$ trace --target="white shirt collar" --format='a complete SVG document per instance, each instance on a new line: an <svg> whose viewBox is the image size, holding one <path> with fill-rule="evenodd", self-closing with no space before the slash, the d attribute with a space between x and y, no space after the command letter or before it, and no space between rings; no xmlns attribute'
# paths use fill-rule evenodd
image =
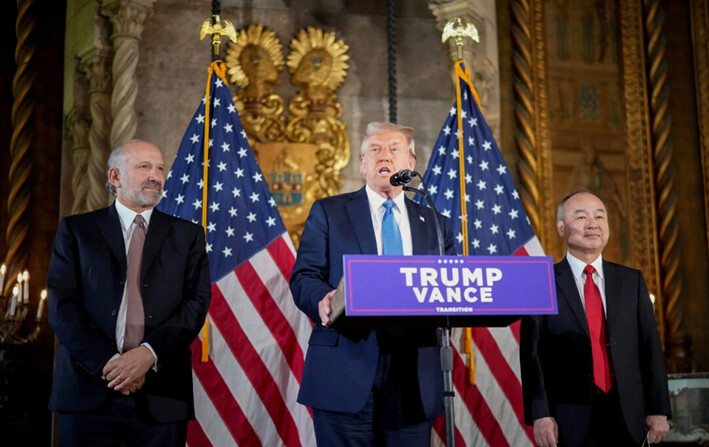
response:
<svg viewBox="0 0 709 447"><path fill-rule="evenodd" d="M365 188L367 194L369 203L373 211L379 211L383 204L387 199L383 197L372 189L368 184ZM405 194L401 193L399 194L392 199L401 213L405 206Z"/></svg>
<svg viewBox="0 0 709 447"><path fill-rule="evenodd" d="M115 201L115 206L121 222L121 225L124 231L128 229L132 224L134 220L137 213L124 205L117 199ZM140 213L146 221L146 228L149 227L150 219L154 208L150 208Z"/></svg>
<svg viewBox="0 0 709 447"><path fill-rule="evenodd" d="M567 260L572 270L572 272L575 278L582 278L583 272L587 264L574 256L567 252ZM603 262L602 255L599 255L591 264L600 278L604 279L603 266Z"/></svg>

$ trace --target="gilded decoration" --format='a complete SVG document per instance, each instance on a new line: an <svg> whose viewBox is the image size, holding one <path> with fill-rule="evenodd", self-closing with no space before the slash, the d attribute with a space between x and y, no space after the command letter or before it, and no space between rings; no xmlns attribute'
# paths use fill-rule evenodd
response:
<svg viewBox="0 0 709 447"><path fill-rule="evenodd" d="M527 170L521 170L521 177L535 178L529 198L534 198L542 226L536 230L541 233L545 250L558 260L565 254L563 243L553 230L557 202L571 189L584 186L605 200L611 216L611 238L604 254L609 260L628 264L643 271L650 291L656 298L655 306L661 337L664 336L664 305L658 260L652 150L647 121L649 114L646 92L642 12L637 3L630 0L613 1L517 0L512 3L516 18L513 40L527 63L519 67L520 76L516 82L516 94L527 93L527 98L520 106L535 104L532 111L519 111L518 132L526 137L520 147L529 151ZM525 79L534 81L523 85Z"/></svg>
<svg viewBox="0 0 709 447"><path fill-rule="evenodd" d="M246 132L286 226L296 246L312 203L317 199L338 193L342 182L340 172L350 159L350 149L345 124L339 120L342 110L334 91L344 83L348 67L348 46L333 33L311 27L300 31L291 42L289 55L284 65L283 48L274 32L256 23L237 33L237 43L229 43L226 60L230 81L239 88L235 100ZM284 116L284 100L269 87L277 83L285 64L289 69L292 83L300 89L288 102L288 118Z"/></svg>

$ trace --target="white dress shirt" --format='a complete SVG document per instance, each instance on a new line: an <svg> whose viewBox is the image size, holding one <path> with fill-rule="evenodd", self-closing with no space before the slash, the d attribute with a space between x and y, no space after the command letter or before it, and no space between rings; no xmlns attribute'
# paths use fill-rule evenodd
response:
<svg viewBox="0 0 709 447"><path fill-rule="evenodd" d="M411 231L407 208L405 202L405 195L403 192L392 199L396 205L393 209L394 218L399 227L402 241L403 255L412 255L412 240ZM384 214L386 210L383 204L387 199L381 196L367 185L366 190L377 247L377 253L381 255L383 251L382 244L382 222Z"/></svg>
<svg viewBox="0 0 709 447"><path fill-rule="evenodd" d="M587 274L583 271L587 264L567 252L567 260L571 268L581 300L582 306L585 311L584 286ZM599 289L604 309L604 313L606 313L605 278L604 280L602 255L599 255L590 265L594 266L593 280Z"/></svg>

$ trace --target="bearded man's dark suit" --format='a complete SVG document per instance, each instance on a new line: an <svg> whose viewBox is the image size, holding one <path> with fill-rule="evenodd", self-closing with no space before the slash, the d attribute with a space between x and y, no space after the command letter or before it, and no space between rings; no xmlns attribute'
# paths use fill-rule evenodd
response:
<svg viewBox="0 0 709 447"><path fill-rule="evenodd" d="M326 198L315 202L305 225L290 283L296 305L313 321L314 327L309 342L298 400L301 404L322 410L350 413L358 412L363 408L373 385L380 351L376 331L371 329L338 330L322 326L317 303L337 286L343 276L343 254L377 254L377 246L365 187L355 192ZM400 343L397 348L411 353L410 383L417 383L424 414L429 420L443 414L443 388L439 348L435 329L404 329L399 337ZM438 255L439 251L434 223L434 213L431 209L415 203L407 198L406 203L414 254ZM447 219L438 215L444 233L446 254L455 254L452 232ZM405 412L413 406L407 402L391 403L398 411ZM376 294L376 284L372 284L372 292Z"/></svg>
<svg viewBox="0 0 709 447"><path fill-rule="evenodd" d="M547 416L554 417L559 426L560 446L578 445L589 433L593 382L591 346L585 312L568 260L564 259L555 265L558 315L527 316L522 320L520 349L525 415L525 423L532 425L534 420ZM610 356L623 417L629 433L639 445L645 437L645 416L650 415L671 415L666 371L652 306L643 276L641 271L603 260L607 316L606 323Z"/></svg>
<svg viewBox="0 0 709 447"><path fill-rule="evenodd" d="M115 205L89 213L65 217L59 224L47 280L49 321L59 340L49 409L58 412L91 412L101 406L109 394L117 392L108 388L101 370L118 351L116 343L116 324L124 290L127 264L123 233ZM190 344L196 337L204 321L211 297L211 289L204 233L200 226L153 210L149 223L144 248L141 274L143 303L145 315L144 341L152 347L158 358L157 371L149 370L144 384L135 395L156 422L163 423L194 419Z"/></svg>

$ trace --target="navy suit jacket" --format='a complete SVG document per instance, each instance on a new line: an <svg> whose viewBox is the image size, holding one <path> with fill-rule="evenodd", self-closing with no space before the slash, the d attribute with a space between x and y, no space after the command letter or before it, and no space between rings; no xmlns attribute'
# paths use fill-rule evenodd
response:
<svg viewBox="0 0 709 447"><path fill-rule="evenodd" d="M57 412L92 411L99 407L109 393L114 393L101 378L103 366L118 352L115 339L117 317L123 294L126 275L126 251L119 218L114 205L97 211L66 217L60 221L47 278L49 321L59 340L49 409ZM149 370L139 395L144 396L151 415L157 422L173 422L194 418L192 387L190 343L194 340L204 321L211 296L208 259L206 254L204 232L200 226L153 210L145 242L141 275L145 325L144 341L150 344L158 358L157 372Z"/></svg>
<svg viewBox="0 0 709 447"><path fill-rule="evenodd" d="M555 268L559 315L528 316L522 320L520 353L525 414L526 423L532 425L535 419L548 416L554 417L558 421L561 445L576 445L587 436L590 422L592 388L593 384L591 347L585 311L568 261L564 258ZM603 260L605 285L608 343L624 420L632 437L640 444L645 436L644 420L647 415L671 415L665 365L651 302L641 271Z"/></svg>
<svg viewBox="0 0 709 447"><path fill-rule="evenodd" d="M331 411L354 413L362 409L373 385L379 354L379 350L374 330L367 328L344 330L322 327L318 311L318 302L329 292L335 289L343 276L343 254L378 254L366 190L362 188L356 192L330 197L316 201L312 207L302 235L290 284L295 303L314 323L305 362L298 402L311 407ZM438 341L435 329L405 329L402 338L414 354L412 376L418 383L424 413L430 420L443 414L443 386ZM439 255L433 211L406 198L406 204L410 224L414 254ZM455 254L452 232L447 219L439 214L438 218L444 233L446 254Z"/></svg>

